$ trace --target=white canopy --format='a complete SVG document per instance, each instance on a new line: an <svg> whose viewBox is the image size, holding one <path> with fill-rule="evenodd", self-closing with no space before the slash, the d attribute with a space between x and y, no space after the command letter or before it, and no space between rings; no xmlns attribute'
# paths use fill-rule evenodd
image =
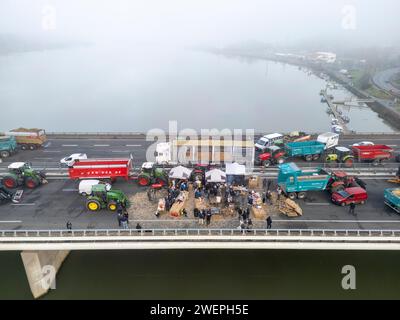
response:
<svg viewBox="0 0 400 320"><path fill-rule="evenodd" d="M236 163L227 163L226 166L226 175L245 175L246 169L245 165L241 165L235 162Z"/></svg>
<svg viewBox="0 0 400 320"><path fill-rule="evenodd" d="M191 174L192 170L182 166L177 166L179 167L172 168L169 173L169 178L174 179L189 179Z"/></svg>
<svg viewBox="0 0 400 320"><path fill-rule="evenodd" d="M219 169L214 169L207 172L206 173L206 180L207 182L216 183L221 183L226 182L226 173L223 171Z"/></svg>

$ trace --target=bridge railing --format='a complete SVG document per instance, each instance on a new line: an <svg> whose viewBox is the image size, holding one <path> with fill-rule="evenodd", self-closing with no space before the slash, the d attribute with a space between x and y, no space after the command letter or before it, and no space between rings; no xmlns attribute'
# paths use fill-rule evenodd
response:
<svg viewBox="0 0 400 320"><path fill-rule="evenodd" d="M104 238L132 237L137 240L137 237L183 237L205 237L209 236L218 238L229 237L239 237L254 236L267 239L270 237L285 237L289 238L294 237L335 237L384 238L391 237L396 238L400 237L400 230L368 230L346 229L331 230L327 229L253 229L249 230L231 229L136 229L86 229L80 230L0 230L0 243L6 239L14 238L20 241L26 238L44 238L54 240L67 237L72 238L86 238L90 241L91 238Z"/></svg>

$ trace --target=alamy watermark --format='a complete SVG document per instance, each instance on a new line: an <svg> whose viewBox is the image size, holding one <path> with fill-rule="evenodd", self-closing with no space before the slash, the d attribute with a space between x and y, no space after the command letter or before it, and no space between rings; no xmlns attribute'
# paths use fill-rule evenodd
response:
<svg viewBox="0 0 400 320"><path fill-rule="evenodd" d="M345 276L342 278L341 285L344 290L356 290L356 270L354 266L350 265L345 265L347 266L343 266L341 272Z"/></svg>
<svg viewBox="0 0 400 320"><path fill-rule="evenodd" d="M54 266L50 265L46 265L42 267L42 274L41 285L44 290L50 290L48 289L55 290L56 288L56 270Z"/></svg>
<svg viewBox="0 0 400 320"><path fill-rule="evenodd" d="M168 132L161 129L152 129L147 132L146 140L155 142L146 150L146 157L147 161L160 164L167 163L178 163L184 165L195 163L207 164L208 163L219 164L235 162L246 165L249 168L253 168L255 152L254 147L254 140L255 134L254 129L200 129L199 131L189 128L178 130L178 125L177 121L169 121Z"/></svg>
<svg viewBox="0 0 400 320"><path fill-rule="evenodd" d="M353 5L347 5L342 8L342 18L341 25L344 30L356 30L357 26L357 10L355 6Z"/></svg>

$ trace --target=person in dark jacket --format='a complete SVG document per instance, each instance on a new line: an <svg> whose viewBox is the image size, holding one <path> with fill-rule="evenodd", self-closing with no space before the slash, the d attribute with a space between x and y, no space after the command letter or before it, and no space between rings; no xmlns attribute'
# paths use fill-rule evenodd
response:
<svg viewBox="0 0 400 320"><path fill-rule="evenodd" d="M210 225L212 214L211 209L208 209L206 213L206 218L207 226Z"/></svg>
<svg viewBox="0 0 400 320"><path fill-rule="evenodd" d="M269 215L266 220L267 224L267 229L271 229L272 227L272 219Z"/></svg>
<svg viewBox="0 0 400 320"><path fill-rule="evenodd" d="M350 214L355 215L356 215L355 210L356 206L355 203L351 203L350 205L349 212Z"/></svg>

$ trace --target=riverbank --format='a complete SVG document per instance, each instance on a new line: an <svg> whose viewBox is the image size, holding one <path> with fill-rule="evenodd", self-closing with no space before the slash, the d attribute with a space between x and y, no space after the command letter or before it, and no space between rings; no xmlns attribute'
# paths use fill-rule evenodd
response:
<svg viewBox="0 0 400 320"><path fill-rule="evenodd" d="M238 51L231 51L227 52L221 51L211 51L212 53L233 56L238 56L242 57L270 61L279 62L300 67L306 68L312 71L317 75L322 73L327 75L335 82L340 85L360 99L374 99L376 102L368 104L370 108L389 124L398 130L400 130L400 112L393 108L389 107L377 99L366 92L356 88L344 80L342 76L338 73L325 67L322 65L301 60L294 58L280 57L273 55L263 55L251 53L251 54Z"/></svg>

